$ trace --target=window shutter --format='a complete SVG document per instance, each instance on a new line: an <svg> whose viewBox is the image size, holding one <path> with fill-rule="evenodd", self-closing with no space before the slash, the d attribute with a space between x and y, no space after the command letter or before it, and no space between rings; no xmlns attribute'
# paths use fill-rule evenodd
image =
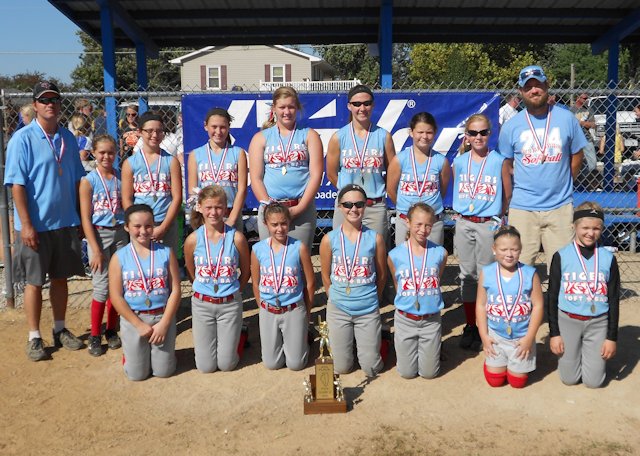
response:
<svg viewBox="0 0 640 456"><path fill-rule="evenodd" d="M271 72L270 66L269 64L265 64L265 82L269 82L271 81L271 77L270 70Z"/></svg>
<svg viewBox="0 0 640 456"><path fill-rule="evenodd" d="M291 70L292 72L291 64L286 64L285 67L285 82L291 82Z"/></svg>
<svg viewBox="0 0 640 456"><path fill-rule="evenodd" d="M221 65L220 70L221 74L220 76L221 86L221 90L227 90L227 66L225 65Z"/></svg>
<svg viewBox="0 0 640 456"><path fill-rule="evenodd" d="M200 68L200 78L201 90L206 90L207 88L207 70L205 65L201 65Z"/></svg>

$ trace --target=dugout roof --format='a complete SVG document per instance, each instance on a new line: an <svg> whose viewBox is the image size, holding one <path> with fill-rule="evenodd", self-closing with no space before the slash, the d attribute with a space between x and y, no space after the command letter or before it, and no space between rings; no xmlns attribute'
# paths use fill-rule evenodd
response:
<svg viewBox="0 0 640 456"><path fill-rule="evenodd" d="M132 47L143 44L151 57L159 48L176 46L198 48L211 45L282 44L380 43L380 35L391 21L392 43L436 42L524 42L591 43L595 52L599 52L618 42L640 43L640 9L636 0L346 0L50 0L48 1L97 41L101 41L100 5L111 8L116 47Z"/></svg>

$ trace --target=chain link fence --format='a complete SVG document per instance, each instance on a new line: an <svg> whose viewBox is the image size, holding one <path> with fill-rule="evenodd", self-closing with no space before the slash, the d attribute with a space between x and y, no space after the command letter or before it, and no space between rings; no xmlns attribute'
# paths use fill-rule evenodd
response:
<svg viewBox="0 0 640 456"><path fill-rule="evenodd" d="M553 84L551 92L558 107L577 110L576 116L588 123L584 130L593 147L585 158L583 168L576 182L575 202L595 200L603 206L607 215L603 242L616 250L622 278L623 295L630 296L640 274L640 262L637 257L639 216L637 179L640 174L640 96L631 83L622 83L613 88L591 82L583 82L572 87L567 83ZM105 98L112 95L116 100L119 135L127 128L126 112L138 107L142 99L149 108L163 116L167 132L162 147L179 158L182 154L182 128L180 110L180 100L183 95L212 92L199 90L161 90L157 88L146 92L88 92L63 94L61 124L67 126L78 119L77 113L81 106L91 105L91 112L85 111L86 129L92 133L106 133L106 121L104 115ZM25 123L20 109L32 103L32 92L3 92L0 101L3 124L1 145L5 147L12 134ZM453 250L452 231L448 229L445 244L450 253L450 265L443 281L443 288L449 304L457 301L457 261ZM91 282L88 275L69 280L69 306L88 306L91 300ZM471 84L463 87L443 84L437 90L451 92L479 91L500 92L503 106L509 95L517 94L515 88L478 86ZM331 228L332 211L319 211L313 261L319 281L320 266L317 249L320 240ZM251 244L258 239L255 212L249 208L245 209L245 231ZM424 92L436 90L401 83L395 85L393 90ZM0 210L6 211L11 223L10 238L13 243L13 215L9 192L9 204L5 208L0 202ZM265 93L259 85L249 87L233 86L234 91ZM607 129L607 114L615 112L617 124ZM187 281L183 281L183 296L189 296L191 288ZM394 213L389 211L391 233L389 239L393 239ZM17 305L21 304L19 284L14 284ZM8 289L0 299L0 306L4 308ZM542 252L538 259L541 265L546 261ZM4 258L3 265L10 265L10 259ZM607 137L607 131L616 132L611 138ZM324 294L318 294L318 301L323 302ZM48 299L45 286L44 298ZM121 148L127 144L122 140ZM516 109L523 109L521 103ZM246 149L249 144L241 144Z"/></svg>

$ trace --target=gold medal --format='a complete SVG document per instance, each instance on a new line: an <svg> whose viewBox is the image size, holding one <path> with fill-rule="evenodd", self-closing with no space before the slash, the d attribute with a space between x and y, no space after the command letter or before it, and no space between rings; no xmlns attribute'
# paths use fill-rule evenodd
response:
<svg viewBox="0 0 640 456"><path fill-rule="evenodd" d="M510 325L508 323L506 330L507 333L510 337L512 334L512 329Z"/></svg>
<svg viewBox="0 0 640 456"><path fill-rule="evenodd" d="M147 297L145 300L145 304L148 308L149 307L151 306L151 302L148 296Z"/></svg>
<svg viewBox="0 0 640 456"><path fill-rule="evenodd" d="M63 175L63 171L61 166L60 168L59 166L58 171L59 176L62 176Z"/></svg>
<svg viewBox="0 0 640 456"><path fill-rule="evenodd" d="M284 165L281 169L281 172L284 177L287 173L287 170L285 166Z"/></svg>
<svg viewBox="0 0 640 456"><path fill-rule="evenodd" d="M347 285L346 289L345 290L346 294L349 295L350 295L351 290L350 286Z"/></svg>
<svg viewBox="0 0 640 456"><path fill-rule="evenodd" d="M214 288L214 292L217 293L219 289L219 288L218 284L215 284L213 288Z"/></svg>
<svg viewBox="0 0 640 456"><path fill-rule="evenodd" d="M474 205L472 202L469 206L469 209L472 213L474 210Z"/></svg>
<svg viewBox="0 0 640 456"><path fill-rule="evenodd" d="M416 310L419 310L420 308L420 306L418 298L417 297L414 305L414 306Z"/></svg>
<svg viewBox="0 0 640 456"><path fill-rule="evenodd" d="M592 303L591 307L591 311L594 315L596 312L596 308L595 303Z"/></svg>

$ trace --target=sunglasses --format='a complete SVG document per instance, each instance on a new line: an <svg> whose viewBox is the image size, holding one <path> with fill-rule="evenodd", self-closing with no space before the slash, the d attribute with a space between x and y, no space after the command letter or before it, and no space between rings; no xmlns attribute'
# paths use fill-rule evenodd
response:
<svg viewBox="0 0 640 456"><path fill-rule="evenodd" d="M59 103L62 99L59 97L41 97L36 99L36 101L44 105L55 104Z"/></svg>
<svg viewBox="0 0 640 456"><path fill-rule="evenodd" d="M363 104L365 107L369 107L373 105L373 100L369 100L365 101L358 101L350 102L348 103L355 107L361 107Z"/></svg>
<svg viewBox="0 0 640 456"><path fill-rule="evenodd" d="M134 112L135 113L126 113L126 116L129 117L134 117L138 115L138 114Z"/></svg>
<svg viewBox="0 0 640 456"><path fill-rule="evenodd" d="M531 69L520 73L520 79L523 79L532 76L540 77L544 77L545 76L543 72L539 69Z"/></svg>
<svg viewBox="0 0 640 456"><path fill-rule="evenodd" d="M468 130L466 133L467 135L471 137L475 137L479 134L484 137L489 135L490 131L489 129L484 129L482 130Z"/></svg>
<svg viewBox="0 0 640 456"><path fill-rule="evenodd" d="M365 207L366 203L365 201L359 201L355 202L342 202L341 204L344 208L349 210L353 208L354 206L358 209L361 209Z"/></svg>

